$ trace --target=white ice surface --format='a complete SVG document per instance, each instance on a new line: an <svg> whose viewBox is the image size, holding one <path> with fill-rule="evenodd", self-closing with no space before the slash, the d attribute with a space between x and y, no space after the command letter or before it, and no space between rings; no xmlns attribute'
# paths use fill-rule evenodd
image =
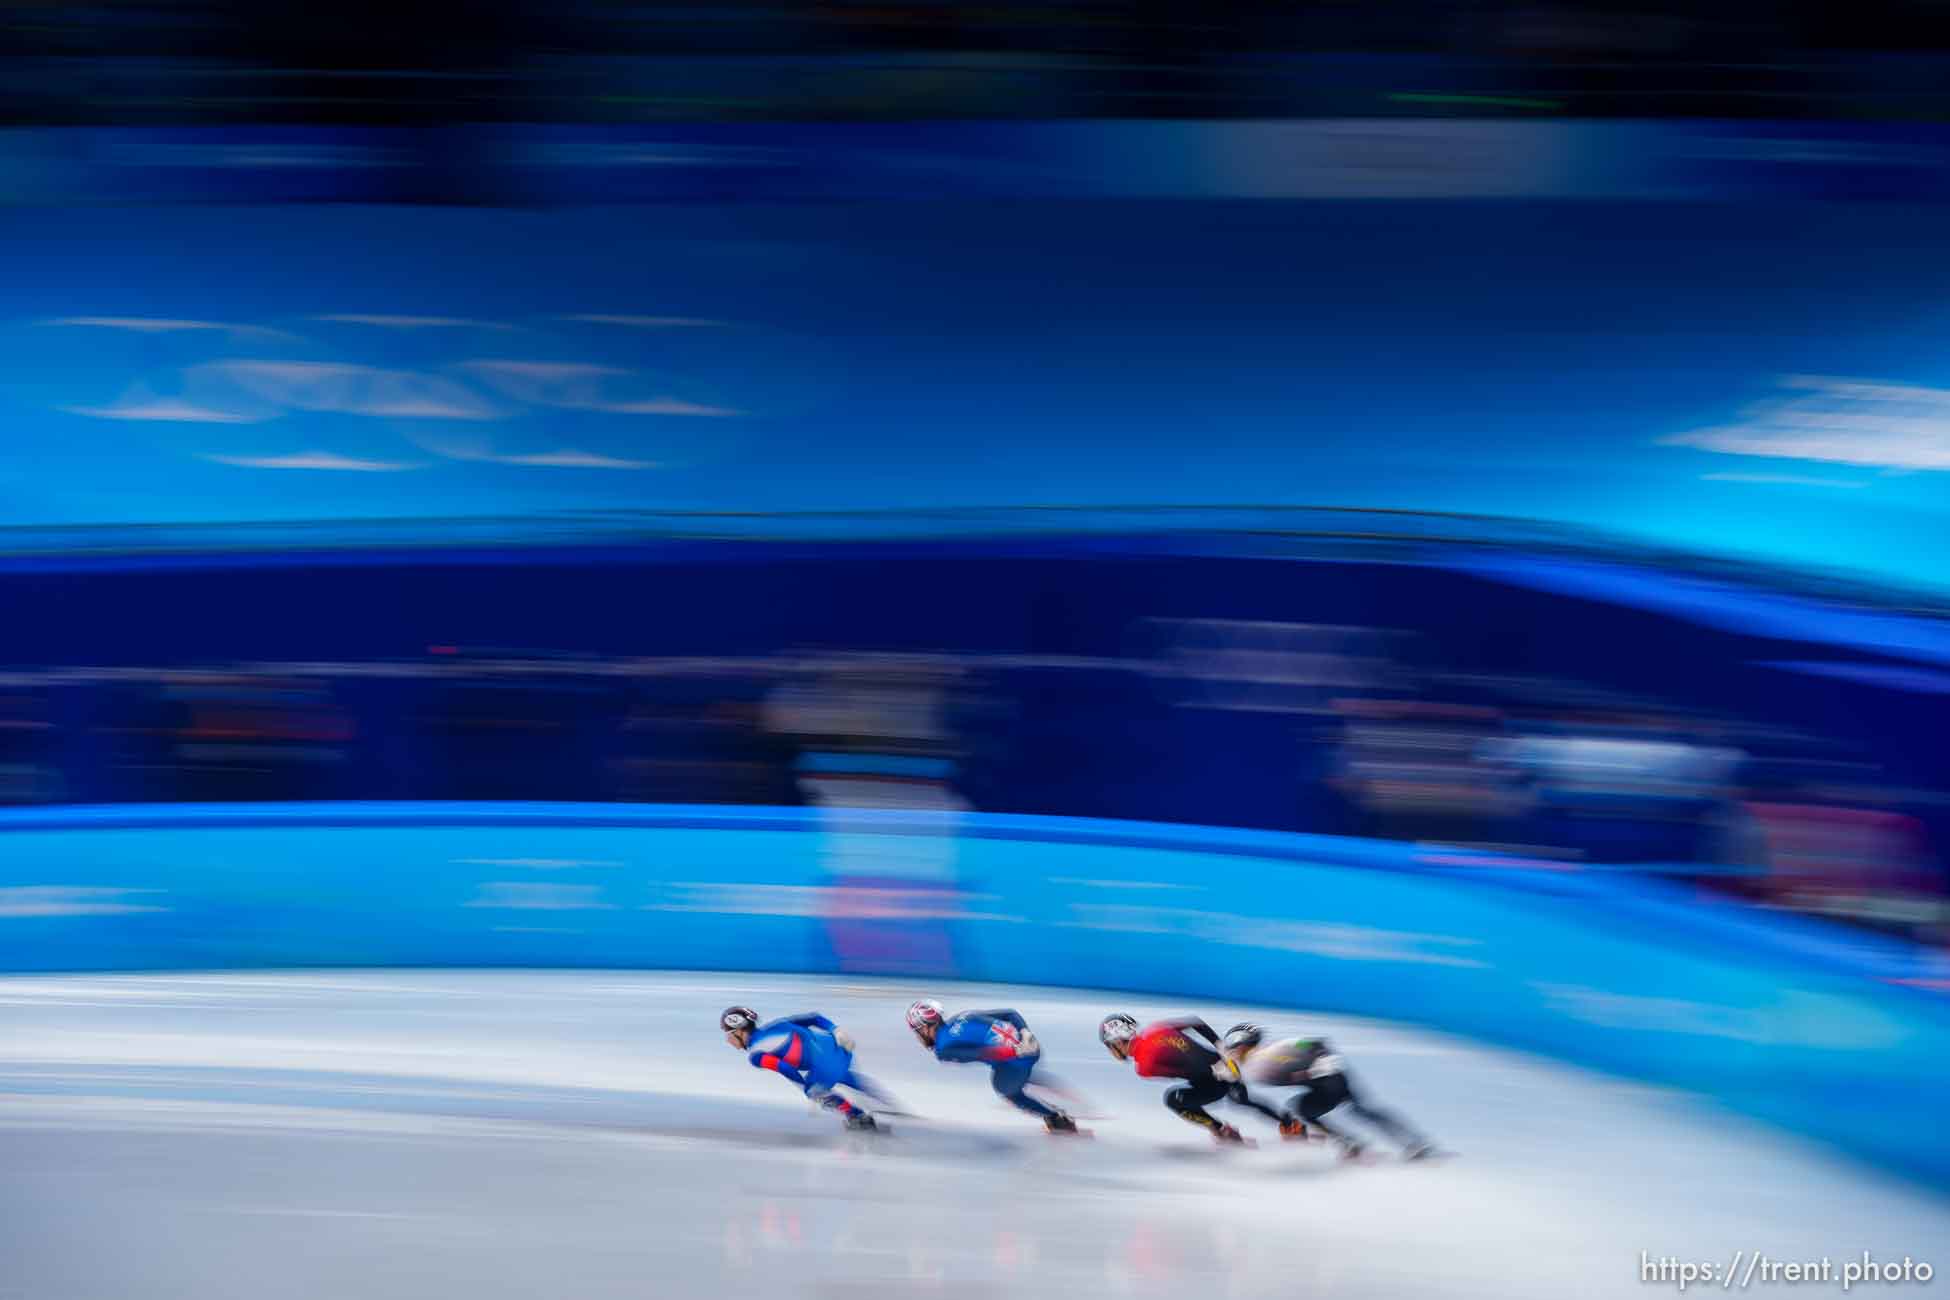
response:
<svg viewBox="0 0 1950 1300"><path fill-rule="evenodd" d="M0 980L0 1298L33 1300L514 1297L903 1296L1639 1296L1678 1288L1640 1283L1640 1252L1726 1262L1739 1250L1786 1259L1915 1258L1950 1264L1950 1203L1689 1098L1381 1023L1280 1011L1060 991L703 975L353 972ZM1325 1148L1281 1144L1258 1115L1230 1115L1261 1147L1224 1152L1161 1107L1162 1084L1139 1079L1096 1046L1095 1023L1112 1008L1143 1018L1193 1010L1221 1028L1238 1018L1332 1035L1370 1093L1460 1153L1444 1163L1341 1165ZM848 1140L779 1078L750 1069L715 1031L718 1011L735 1001L771 1014L820 1008L856 1036L860 1065L921 1116L878 1144ZM1054 1141L990 1094L984 1069L936 1065L901 1024L906 1001L925 992L954 1007L1016 1005L1040 1035L1048 1068L1089 1101L1094 1142Z"/></svg>

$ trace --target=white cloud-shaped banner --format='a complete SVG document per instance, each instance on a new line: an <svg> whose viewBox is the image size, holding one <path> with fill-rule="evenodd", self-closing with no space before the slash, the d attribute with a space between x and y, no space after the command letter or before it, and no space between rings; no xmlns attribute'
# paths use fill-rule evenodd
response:
<svg viewBox="0 0 1950 1300"><path fill-rule="evenodd" d="M1788 376L1781 383L1790 395L1751 405L1735 423L1690 431L1661 439L1667 445L1688 446L1731 455L1810 461L1897 470L1950 470L1950 389L1806 376Z"/></svg>
<svg viewBox="0 0 1950 1300"><path fill-rule="evenodd" d="M698 403L650 391L648 378L636 371L614 366L569 362L495 359L479 359L461 363L455 368L500 395L528 405L611 414L725 418L741 414L734 409Z"/></svg>
<svg viewBox="0 0 1950 1300"><path fill-rule="evenodd" d="M419 468L415 464L348 457L329 451L310 451L283 455L241 456L210 454L203 458L213 462L244 468L287 470L315 470L349 472L396 472Z"/></svg>
<svg viewBox="0 0 1950 1300"><path fill-rule="evenodd" d="M468 386L428 373L330 362L294 361L228 361L191 368L188 377L230 384L252 396L289 410L340 413L382 418L476 420L497 419L503 413Z"/></svg>

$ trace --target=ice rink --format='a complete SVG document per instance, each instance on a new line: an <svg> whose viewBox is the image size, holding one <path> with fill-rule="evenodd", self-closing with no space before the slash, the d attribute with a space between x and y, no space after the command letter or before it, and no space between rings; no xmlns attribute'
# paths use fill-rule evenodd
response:
<svg viewBox="0 0 1950 1300"><path fill-rule="evenodd" d="M1039 989L625 973L330 972L285 974L0 979L0 1296L10 1300L205 1300L780 1296L1344 1297L1645 1295L1678 1287L1640 1281L1640 1254L1726 1261L1738 1250L1791 1259L1932 1257L1950 1235L1950 1203L1684 1097L1380 1023L1281 1011ZM1194 1010L1222 1029L1237 1018L1332 1035L1368 1091L1460 1154L1447 1162L1341 1164L1324 1146L1280 1144L1258 1115L1229 1114L1261 1147L1225 1152L1161 1107L1162 1083L1138 1079L1096 1045L1096 1021L1118 1008L1144 1018ZM780 1078L753 1070L718 1035L718 1011L735 1001L770 1015L819 1008L855 1034L861 1065L918 1115L882 1141L851 1140ZM1014 1004L1041 1036L1048 1068L1088 1101L1094 1142L1055 1141L992 1096L984 1069L936 1065L902 1025L905 1003L926 993L955 1009Z"/></svg>

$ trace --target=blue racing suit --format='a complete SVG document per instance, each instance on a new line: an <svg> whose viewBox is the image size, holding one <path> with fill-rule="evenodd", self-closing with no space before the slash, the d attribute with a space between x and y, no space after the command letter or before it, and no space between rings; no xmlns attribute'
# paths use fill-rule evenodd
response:
<svg viewBox="0 0 1950 1300"><path fill-rule="evenodd" d="M816 1012L776 1019L757 1028L750 1042L749 1059L753 1067L775 1071L800 1087L808 1098L849 1118L859 1108L833 1089L842 1085L883 1101L879 1088L853 1070L852 1048L829 1019Z"/></svg>
<svg viewBox="0 0 1950 1300"><path fill-rule="evenodd" d="M1021 1110L1045 1118L1060 1113L1023 1091L1040 1059L1040 1044L1014 1009L963 1012L944 1021L934 1037L934 1054L943 1062L988 1064L992 1070L993 1091Z"/></svg>

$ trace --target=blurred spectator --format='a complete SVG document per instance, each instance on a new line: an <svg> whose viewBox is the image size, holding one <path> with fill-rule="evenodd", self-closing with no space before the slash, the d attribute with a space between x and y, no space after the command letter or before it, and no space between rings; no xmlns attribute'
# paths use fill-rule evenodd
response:
<svg viewBox="0 0 1950 1300"><path fill-rule="evenodd" d="M1707 743L1691 733L1693 725L1680 719L1651 716L1575 716L1564 720L1528 724L1520 733L1492 745L1490 752L1511 770L1531 793L1530 833L1541 844L1596 861L1692 862L1702 855L1702 837L1729 793L1744 756L1736 749Z"/></svg>
<svg viewBox="0 0 1950 1300"><path fill-rule="evenodd" d="M1352 699L1336 702L1343 721L1333 784L1353 806L1353 833L1379 838L1469 844L1503 840L1524 801L1506 765L1496 761L1489 745L1500 723L1496 711L1482 707L1408 700Z"/></svg>
<svg viewBox="0 0 1950 1300"><path fill-rule="evenodd" d="M0 696L0 804L26 804L56 801L63 797L64 786L60 772L58 747L62 738L51 712L51 704L45 693L6 689Z"/></svg>
<svg viewBox="0 0 1950 1300"><path fill-rule="evenodd" d="M610 677L579 672L575 657L545 657L489 651L462 653L454 647L436 647L444 672L431 683L426 700L415 720L427 769L419 777L437 798L567 800L585 799L601 789L600 769L621 713L620 686Z"/></svg>
<svg viewBox="0 0 1950 1300"><path fill-rule="evenodd" d="M1736 876L1725 883L1741 894L1768 905L1838 919L1941 945L1950 943L1950 898L1925 823L1896 806L1897 794L1884 787L1858 781L1825 780L1810 774L1811 779L1790 781L1771 791L1756 790L1734 810L1721 856L1728 862L1759 869L1757 875Z"/></svg>
<svg viewBox="0 0 1950 1300"><path fill-rule="evenodd" d="M766 726L775 735L791 737L801 751L795 768L808 803L823 806L956 809L967 808L955 785L959 741L949 727L951 689L961 674L955 667L914 657L864 655L848 658L804 678L783 683L765 701Z"/></svg>
<svg viewBox="0 0 1950 1300"><path fill-rule="evenodd" d="M803 801L792 768L797 746L767 729L761 703L743 697L750 689L733 680L688 677L638 701L622 727L617 753L609 762L611 798L637 802L793 805Z"/></svg>
<svg viewBox="0 0 1950 1300"><path fill-rule="evenodd" d="M821 809L820 859L828 880L829 936L841 969L892 970L931 975L954 969L954 940L945 922L968 907L957 867L958 843L951 824L935 826L935 832L891 836L861 832L849 815L855 809L956 813L970 807L958 788L960 745L949 719L962 670L944 657L880 654L830 656L793 674L767 696L764 713L768 729L800 748L794 771L806 802Z"/></svg>
<svg viewBox="0 0 1950 1300"><path fill-rule="evenodd" d="M178 676L162 689L162 707L170 722L170 741L165 752L178 798L197 801L283 800L330 797L339 789L335 772L346 762L355 731L353 719L337 706L328 684L266 674L199 674Z"/></svg>

